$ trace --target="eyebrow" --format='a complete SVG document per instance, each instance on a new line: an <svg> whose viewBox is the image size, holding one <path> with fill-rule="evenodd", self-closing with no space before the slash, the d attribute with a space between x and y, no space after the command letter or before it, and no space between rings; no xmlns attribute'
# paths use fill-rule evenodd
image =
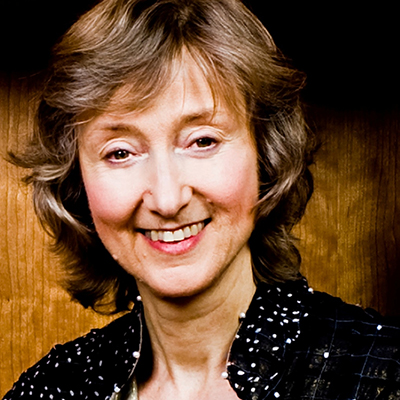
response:
<svg viewBox="0 0 400 400"><path fill-rule="evenodd" d="M178 122L177 126L182 126L202 123L206 122L210 123L214 120L217 113L215 108L206 108L206 109L184 115ZM115 132L121 132L132 133L132 132L140 134L140 131L134 124L121 122L110 122L106 121L106 122L100 124L96 129L97 130Z"/></svg>
<svg viewBox="0 0 400 400"><path fill-rule="evenodd" d="M110 121L103 121L100 123L91 130L91 133L95 135L100 133L109 135L118 134L124 133L128 135L141 135L141 132L135 125L123 122L115 121L116 122Z"/></svg>
<svg viewBox="0 0 400 400"><path fill-rule="evenodd" d="M197 112L191 113L184 117L181 122L184 125L188 125L205 121L210 122L214 119L217 113L216 108L211 108L213 109L207 109L200 111L202 112Z"/></svg>
<svg viewBox="0 0 400 400"><path fill-rule="evenodd" d="M99 129L104 130L113 131L117 132L122 131L128 132L132 130L133 127L136 130L133 125L117 122L116 123L110 122L112 123L108 123L99 126Z"/></svg>

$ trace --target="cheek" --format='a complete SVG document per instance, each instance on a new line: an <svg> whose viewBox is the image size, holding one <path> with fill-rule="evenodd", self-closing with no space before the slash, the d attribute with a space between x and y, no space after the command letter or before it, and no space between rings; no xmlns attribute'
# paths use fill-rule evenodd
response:
<svg viewBox="0 0 400 400"><path fill-rule="evenodd" d="M84 183L89 205L93 220L95 224L100 222L110 224L119 224L128 220L133 206L134 208L135 195L129 186L118 184L119 180L114 178L94 177L96 178L87 179L83 178Z"/></svg>
<svg viewBox="0 0 400 400"><path fill-rule="evenodd" d="M231 197L231 200L235 200L239 203L246 199L245 203L250 202L255 205L258 195L258 178L256 169L253 167L252 163L248 163L236 169L230 168L227 172L226 178L225 180L228 192L226 195Z"/></svg>
<svg viewBox="0 0 400 400"><path fill-rule="evenodd" d="M258 200L258 194L259 186L257 168L256 155L251 151L244 153L239 151L231 154L216 165L208 169L202 169L202 179L206 194L209 201L226 209L234 210L238 213L251 213Z"/></svg>

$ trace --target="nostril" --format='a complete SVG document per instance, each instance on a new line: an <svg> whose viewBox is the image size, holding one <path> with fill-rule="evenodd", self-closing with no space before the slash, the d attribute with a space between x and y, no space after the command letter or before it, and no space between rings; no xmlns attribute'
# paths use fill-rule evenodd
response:
<svg viewBox="0 0 400 400"><path fill-rule="evenodd" d="M165 181L163 184L159 184L151 188L148 192L143 195L143 203L149 210L165 218L173 218L184 208L189 204L192 198L192 190L188 187L178 185L180 184L167 185Z"/></svg>

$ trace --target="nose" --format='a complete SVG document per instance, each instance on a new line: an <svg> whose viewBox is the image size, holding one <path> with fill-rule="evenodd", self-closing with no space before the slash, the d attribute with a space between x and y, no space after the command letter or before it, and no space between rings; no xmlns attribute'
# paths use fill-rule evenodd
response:
<svg viewBox="0 0 400 400"><path fill-rule="evenodd" d="M149 186L143 197L143 201L146 207L151 211L158 214L164 218L173 218L189 203L192 197L192 189L189 185L185 183L185 174L181 165L175 160L173 155L167 155L169 156L155 157L148 165Z"/></svg>

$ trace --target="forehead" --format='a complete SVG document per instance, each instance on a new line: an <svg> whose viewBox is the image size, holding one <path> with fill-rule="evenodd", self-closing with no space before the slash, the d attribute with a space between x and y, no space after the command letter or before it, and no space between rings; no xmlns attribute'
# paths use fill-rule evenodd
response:
<svg viewBox="0 0 400 400"><path fill-rule="evenodd" d="M92 137L102 132L113 137L119 134L128 135L133 133L137 136L153 132L149 137L161 139L160 133L180 132L186 127L210 124L225 131L231 131L233 127L246 126L246 120L241 117L245 114L235 112L224 102L222 97L215 97L208 81L198 66L194 63L181 64L183 65L175 73L170 83L153 99L144 107L139 108L134 105L125 102L126 110L115 106L95 116L89 122L81 132L84 133L82 139Z"/></svg>
<svg viewBox="0 0 400 400"><path fill-rule="evenodd" d="M196 100L198 104L203 102L202 107L215 110L222 109L228 110L239 119L246 118L246 108L244 98L234 84L223 84L224 80L219 71L209 65L204 64L201 60L195 60L187 51L183 51L179 57L175 57L169 64L164 66L156 75L146 79L142 79L138 76L133 76L121 87L114 93L105 111L109 113L127 113L152 109L169 96L177 109L188 103L187 99Z"/></svg>

